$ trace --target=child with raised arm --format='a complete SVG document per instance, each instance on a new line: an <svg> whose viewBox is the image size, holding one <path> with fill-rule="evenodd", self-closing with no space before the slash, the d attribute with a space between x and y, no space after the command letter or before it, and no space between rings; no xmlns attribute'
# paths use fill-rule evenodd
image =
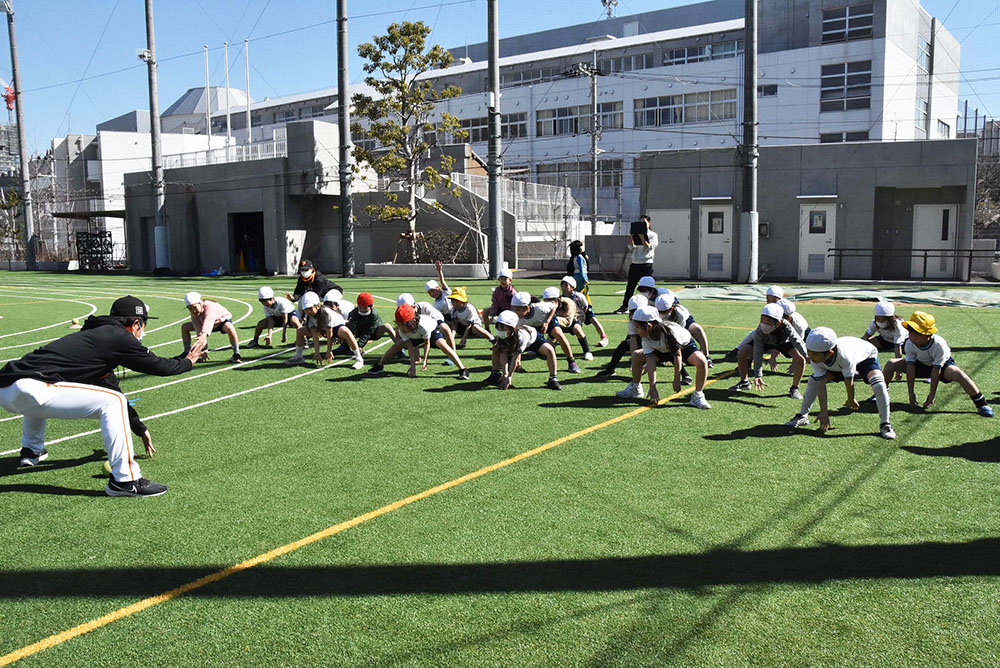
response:
<svg viewBox="0 0 1000 668"><path fill-rule="evenodd" d="M886 374L900 371L905 365L909 404L914 407L918 406L915 390L915 378L930 378L930 386L927 398L921 406L926 409L933 405L939 383L957 382L965 391L973 402L979 415L986 417L994 417L994 411L974 381L961 369L956 365L947 342L937 332L935 318L928 313L916 311L902 324L908 331L908 337L904 344L905 356L900 359L894 359L886 364Z"/></svg>
<svg viewBox="0 0 1000 668"><path fill-rule="evenodd" d="M452 310L452 319L456 332L462 336L456 347L463 348L470 333L486 338L492 344L494 340L493 336L483 327L483 321L477 308L467 299L466 287L456 287L451 292L449 298Z"/></svg>
<svg viewBox="0 0 1000 668"><path fill-rule="evenodd" d="M885 439L894 439L896 435L890 423L890 407L886 381L879 363L875 347L870 343L854 337L838 337L832 329L825 327L812 328L806 342L806 346L813 373L809 378L799 413L785 425L789 427L805 427L809 425L809 411L818 396L820 404L820 412L817 420L823 433L830 429L830 424L827 400L827 383L842 378L847 392L845 406L852 410L857 410L859 405L855 398L854 381L861 378L869 383L875 396L880 420L879 434Z"/></svg>

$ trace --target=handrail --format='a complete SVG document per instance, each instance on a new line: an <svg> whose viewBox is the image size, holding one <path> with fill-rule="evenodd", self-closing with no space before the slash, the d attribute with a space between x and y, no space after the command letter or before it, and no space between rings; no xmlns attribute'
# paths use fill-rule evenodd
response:
<svg viewBox="0 0 1000 668"><path fill-rule="evenodd" d="M921 278L926 280L928 258L935 257L941 258L946 257L966 261L965 270L965 282L971 281L972 261L973 257L993 257L997 256L997 251L989 249L946 249L938 248L884 249L862 248L830 248L827 255L837 260L836 275L839 279L842 275L842 263L844 258L870 258L874 261L877 257L879 261L879 277L872 280L884 280L885 256L901 255L911 257L920 257L923 264ZM872 271L874 275L874 265Z"/></svg>

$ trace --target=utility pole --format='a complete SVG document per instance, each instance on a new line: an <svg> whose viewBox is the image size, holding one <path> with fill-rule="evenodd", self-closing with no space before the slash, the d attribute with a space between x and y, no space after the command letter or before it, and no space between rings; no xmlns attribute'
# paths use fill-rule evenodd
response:
<svg viewBox="0 0 1000 668"><path fill-rule="evenodd" d="M500 89L498 0L488 0L488 39L489 43L488 60L488 111L489 133L488 156L489 243L489 266L491 278L496 278L503 267L503 222L500 193L500 181L502 174Z"/></svg>
<svg viewBox="0 0 1000 668"><path fill-rule="evenodd" d="M139 53L139 58L147 63L148 71L150 106L150 127L152 151L153 185L155 204L154 232L155 268L170 268L169 236L166 225L165 204L165 191L161 149L161 131L158 101L158 90L157 65L155 53L155 44L153 6L153 0L145 0L145 9L147 44L147 49Z"/></svg>
<svg viewBox="0 0 1000 668"><path fill-rule="evenodd" d="M353 277L355 273L353 209L351 186L353 168L351 151L353 147L350 126L347 19L347 0L337 0L338 46L338 119L340 144L339 149L339 166L341 205L342 272L345 277Z"/></svg>
<svg viewBox="0 0 1000 668"><path fill-rule="evenodd" d="M207 150L210 152L212 148L211 137L211 112L209 65L208 58L209 50L208 45L204 45L205 77L205 100L206 106L205 113L207 145Z"/></svg>
<svg viewBox="0 0 1000 668"><path fill-rule="evenodd" d="M597 53L594 49L592 64L590 72L591 120L591 212L592 235L597 236L598 185L598 142L600 129L599 122L597 95Z"/></svg>
<svg viewBox="0 0 1000 668"><path fill-rule="evenodd" d="M745 274L747 283L756 283L758 279L758 228L757 191L758 144L757 123L757 13L756 0L746 0L744 66L744 113L742 155L744 160L742 192L741 237L748 239L746 243L739 246L746 249L746 256L740 255L741 276Z"/></svg>
<svg viewBox="0 0 1000 668"><path fill-rule="evenodd" d="M228 147L231 145L231 98L230 93L229 70L228 47L228 42L224 42L225 71L226 105L226 129L227 139L226 144L228 157L229 151Z"/></svg>
<svg viewBox="0 0 1000 668"><path fill-rule="evenodd" d="M12 84L14 89L18 135L20 167L22 184L22 203L25 225L25 257L27 270L36 270L36 236L34 224L26 133L24 122L23 102L18 59L14 19L14 11L10 0L2 0L1 10L7 14L8 29L12 71Z"/></svg>
<svg viewBox="0 0 1000 668"><path fill-rule="evenodd" d="M252 141L251 111L250 108L250 71L248 45L248 39L244 39L245 66L246 98L246 114L247 142L248 148Z"/></svg>

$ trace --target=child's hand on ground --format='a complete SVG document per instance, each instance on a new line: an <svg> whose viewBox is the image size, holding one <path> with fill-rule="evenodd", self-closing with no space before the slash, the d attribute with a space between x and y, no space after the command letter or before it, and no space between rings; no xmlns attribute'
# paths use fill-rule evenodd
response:
<svg viewBox="0 0 1000 668"><path fill-rule="evenodd" d="M934 404L934 398L929 396L923 403L922 406L925 410L926 409L930 407Z"/></svg>
<svg viewBox="0 0 1000 668"><path fill-rule="evenodd" d="M856 399L849 399L845 401L844 406L852 410L859 410L860 406Z"/></svg>
<svg viewBox="0 0 1000 668"><path fill-rule="evenodd" d="M407 376L412 378L416 376L416 371L415 367L410 367L410 368L407 372Z"/></svg>
<svg viewBox="0 0 1000 668"><path fill-rule="evenodd" d="M680 392L682 387L682 386L681 382L679 378L675 378L673 381L672 385L674 392Z"/></svg>
<svg viewBox="0 0 1000 668"><path fill-rule="evenodd" d="M659 403L660 399L658 391L659 390L655 387L650 388L648 397L651 405L656 405Z"/></svg>
<svg viewBox="0 0 1000 668"><path fill-rule="evenodd" d="M831 427L828 413L820 413L816 418L815 422L819 423L821 432L829 431Z"/></svg>
<svg viewBox="0 0 1000 668"><path fill-rule="evenodd" d="M766 387L766 383L763 381L762 377L754 377L751 382L755 389L760 390Z"/></svg>

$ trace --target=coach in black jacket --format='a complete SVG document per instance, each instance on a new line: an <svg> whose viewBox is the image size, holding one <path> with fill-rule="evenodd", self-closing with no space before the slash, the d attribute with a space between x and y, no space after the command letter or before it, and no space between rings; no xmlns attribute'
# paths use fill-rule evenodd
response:
<svg viewBox="0 0 1000 668"><path fill-rule="evenodd" d="M342 287L330 280L315 269L311 261L305 259L300 262L299 269L299 278L293 293L286 293L286 298L296 303L307 292L315 292L322 300L329 291L333 289L343 291Z"/></svg>
<svg viewBox="0 0 1000 668"><path fill-rule="evenodd" d="M10 412L24 415L19 466L32 466L48 457L44 447L45 427L47 418L99 418L112 473L105 491L109 496L156 496L166 492L166 486L144 479L134 458L129 427L142 439L148 455L155 453L149 432L120 390L114 371L118 365L150 375L167 376L189 372L202 351L196 344L183 358L160 358L140 343L145 331L149 309L136 297L127 296L114 301L109 316L95 316L88 319L80 331L70 334L5 365L0 371L0 406Z"/></svg>

